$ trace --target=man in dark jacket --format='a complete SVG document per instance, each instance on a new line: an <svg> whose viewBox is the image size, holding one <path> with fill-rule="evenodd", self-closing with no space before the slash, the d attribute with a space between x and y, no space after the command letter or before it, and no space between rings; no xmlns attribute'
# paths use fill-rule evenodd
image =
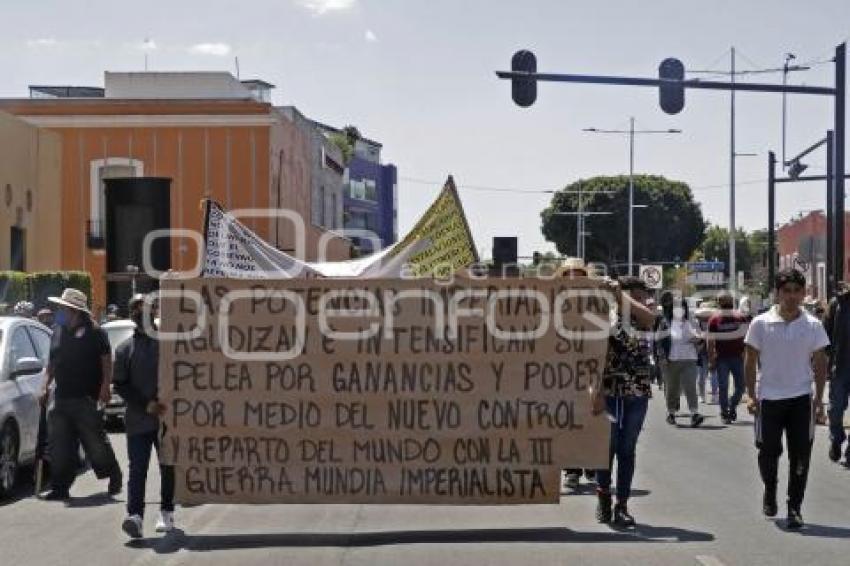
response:
<svg viewBox="0 0 850 566"><path fill-rule="evenodd" d="M158 434L161 406L157 400L158 382L159 343L148 334L148 329L153 330L155 309L151 302L146 309L146 296L134 295L129 302L130 317L136 324L135 334L117 347L114 374L115 388L126 402L125 424L129 462L127 514L121 528L132 538L140 538L142 534L146 478L152 449L160 450ZM160 465L161 483L161 514L156 526L156 532L168 532L174 528L174 470L172 466ZM149 316L145 322L146 311Z"/></svg>
<svg viewBox="0 0 850 566"><path fill-rule="evenodd" d="M109 478L108 493L113 496L121 492L122 473L103 427L103 419L97 404L109 401L112 372L112 360L109 342L105 332L93 323L85 294L77 289L69 288L64 290L61 297L50 297L49 301L58 305L57 327L52 340L47 376L40 398L42 405L47 405L52 384L55 380L54 404L48 415L49 452L51 460L52 490L44 499L65 501L70 498L69 490L75 478L78 461L78 448L81 443L97 477L101 479Z"/></svg>
<svg viewBox="0 0 850 566"><path fill-rule="evenodd" d="M843 422L850 394L850 352L848 352L848 341L850 341L850 290L844 284L839 293L831 300L826 316L823 321L824 326L831 343L830 354L830 369L829 406L828 415L831 441L829 452L829 458L836 463L841 457L842 446L846 438ZM845 453L845 465L850 466L850 444Z"/></svg>

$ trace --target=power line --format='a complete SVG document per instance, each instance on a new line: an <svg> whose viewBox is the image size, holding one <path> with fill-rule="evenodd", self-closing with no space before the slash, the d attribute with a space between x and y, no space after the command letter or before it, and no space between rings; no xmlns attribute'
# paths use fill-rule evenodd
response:
<svg viewBox="0 0 850 566"><path fill-rule="evenodd" d="M491 192L497 192L517 194L555 194L563 191L563 188L555 189L525 189L476 185L457 184L458 190L467 190ZM429 185L437 187L442 185L442 181L437 181L411 177L399 176L399 180L405 181L417 184ZM728 181L726 183L689 187L691 191L697 191L724 188L728 187ZM754 179L752 180L735 182L738 185L749 185L753 184L766 183L767 179Z"/></svg>

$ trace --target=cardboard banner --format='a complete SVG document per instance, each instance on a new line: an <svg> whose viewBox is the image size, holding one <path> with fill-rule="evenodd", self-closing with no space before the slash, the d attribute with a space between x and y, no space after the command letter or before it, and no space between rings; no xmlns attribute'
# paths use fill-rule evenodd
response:
<svg viewBox="0 0 850 566"><path fill-rule="evenodd" d="M600 384L607 349L609 297L590 280L484 280L443 287L429 281L375 280L368 281L327 280L248 281L201 279L189 281L163 280L159 399L168 407L161 432L164 462L176 465L178 503L389 503L484 504L557 503L562 467L607 468L610 425L605 415L592 416L588 388ZM176 337L171 333L191 331L193 336Z"/></svg>
<svg viewBox="0 0 850 566"><path fill-rule="evenodd" d="M351 278L445 277L478 261L477 251L453 179L449 177L440 194L407 235L399 242L367 257L337 262L305 262L278 250L263 240L214 201L207 201L205 223L205 254L202 276L248 279L275 279L308 277Z"/></svg>

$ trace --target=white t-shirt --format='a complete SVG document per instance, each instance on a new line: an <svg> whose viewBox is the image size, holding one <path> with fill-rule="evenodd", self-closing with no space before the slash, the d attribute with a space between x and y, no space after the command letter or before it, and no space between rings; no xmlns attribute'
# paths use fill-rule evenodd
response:
<svg viewBox="0 0 850 566"><path fill-rule="evenodd" d="M695 345L691 340L695 337L696 333L692 321L687 320L672 320L670 323L670 331L671 347L669 357L670 361L696 361L698 357L697 351Z"/></svg>
<svg viewBox="0 0 850 566"><path fill-rule="evenodd" d="M770 310L754 318L750 325L744 343L759 351L760 368L758 374L758 389L757 394L759 399L774 400L798 397L812 393L813 374L811 359L813 353L829 345L829 341L822 323L817 319L802 309L800 315L788 323L779 315L778 306L774 305Z"/></svg>

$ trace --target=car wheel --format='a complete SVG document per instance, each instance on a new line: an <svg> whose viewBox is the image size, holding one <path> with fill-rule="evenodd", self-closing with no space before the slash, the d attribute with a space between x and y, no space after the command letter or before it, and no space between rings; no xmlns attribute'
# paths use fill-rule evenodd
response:
<svg viewBox="0 0 850 566"><path fill-rule="evenodd" d="M7 422L0 431L0 498L4 497L12 492L16 481L18 469L18 451L19 447L17 431L11 423Z"/></svg>

